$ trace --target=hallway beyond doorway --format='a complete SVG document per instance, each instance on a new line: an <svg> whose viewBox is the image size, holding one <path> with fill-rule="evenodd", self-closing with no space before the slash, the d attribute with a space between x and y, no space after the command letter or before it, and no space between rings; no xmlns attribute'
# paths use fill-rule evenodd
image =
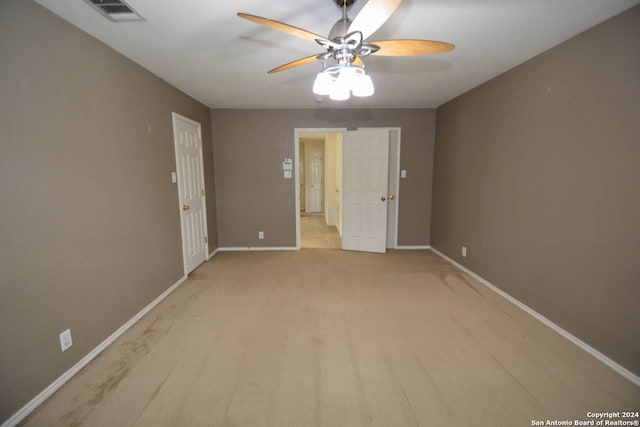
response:
<svg viewBox="0 0 640 427"><path fill-rule="evenodd" d="M301 244L302 248L316 248L341 249L342 245L340 236L336 227L327 225L323 214L310 214L300 213Z"/></svg>

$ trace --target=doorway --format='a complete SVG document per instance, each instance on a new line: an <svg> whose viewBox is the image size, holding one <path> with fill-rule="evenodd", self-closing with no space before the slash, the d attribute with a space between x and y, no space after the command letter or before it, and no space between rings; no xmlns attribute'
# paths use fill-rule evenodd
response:
<svg viewBox="0 0 640 427"><path fill-rule="evenodd" d="M338 184L341 172L340 162L341 150L337 148L343 133L328 129L320 130L307 130L297 133L296 144L297 152L296 157L297 199L299 203L297 221L299 225L299 248L315 248L338 249L342 247L338 221L339 217L339 210L340 188Z"/></svg>
<svg viewBox="0 0 640 427"><path fill-rule="evenodd" d="M294 149L295 207L296 229L296 249L302 248L301 228L305 216L324 216L324 223L319 219L312 219L317 222L316 226L334 224L340 238L343 233L342 224L343 148L343 138L347 128L295 128L294 133ZM306 170L304 162L304 148L301 148L300 139L309 133L317 138L323 140L328 137L335 137L335 144L329 144L329 151L325 145L325 159L335 158L336 174L325 173L323 184L324 190L324 212L320 214L310 214L306 212L306 206L304 181L306 174ZM397 247L398 216L399 208L400 157L401 147L401 128L397 127L375 128L389 131L388 181L387 226L386 248L392 249ZM372 128L359 128L359 130L374 129ZM330 182L331 178L335 178L335 182ZM332 153L331 148L336 148Z"/></svg>

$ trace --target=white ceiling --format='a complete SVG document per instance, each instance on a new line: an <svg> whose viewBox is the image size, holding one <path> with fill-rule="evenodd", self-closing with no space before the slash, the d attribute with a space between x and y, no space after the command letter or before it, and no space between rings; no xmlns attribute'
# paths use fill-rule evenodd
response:
<svg viewBox="0 0 640 427"><path fill-rule="evenodd" d="M454 51L437 55L417 57L365 57L366 66L374 81L376 92L372 97L341 102L327 100L316 102L311 90L314 77L321 67L320 62L270 75L266 72L279 65L323 51L315 43L289 36L237 17L236 12L244 12L280 21L326 36L342 13L332 0L239 0L233 1L211 0L127 0L131 5L146 18L146 22L116 23L109 21L83 0L35 0L42 5L144 67L179 89L213 108L414 107L435 107L626 9L638 4L640 0L404 0L391 18L369 40L403 38L445 41L457 45ZM366 0L357 0L349 14L352 19Z"/></svg>

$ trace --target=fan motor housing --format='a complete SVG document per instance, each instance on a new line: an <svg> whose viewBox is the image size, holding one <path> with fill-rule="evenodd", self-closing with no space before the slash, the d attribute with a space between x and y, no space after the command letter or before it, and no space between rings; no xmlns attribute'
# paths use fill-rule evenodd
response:
<svg viewBox="0 0 640 427"><path fill-rule="evenodd" d="M349 28L352 21L347 18L346 20L342 19L338 20L334 25L330 31L328 38L332 40L337 37L342 37L346 36Z"/></svg>

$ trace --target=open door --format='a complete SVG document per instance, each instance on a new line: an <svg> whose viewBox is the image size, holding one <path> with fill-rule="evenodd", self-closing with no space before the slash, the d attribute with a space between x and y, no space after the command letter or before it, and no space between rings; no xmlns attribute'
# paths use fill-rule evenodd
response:
<svg viewBox="0 0 640 427"><path fill-rule="evenodd" d="M386 253L387 225L387 201L388 179L389 143L389 132L386 128L378 130L370 130L348 131L344 133L343 144L343 197L342 249L349 250Z"/></svg>

